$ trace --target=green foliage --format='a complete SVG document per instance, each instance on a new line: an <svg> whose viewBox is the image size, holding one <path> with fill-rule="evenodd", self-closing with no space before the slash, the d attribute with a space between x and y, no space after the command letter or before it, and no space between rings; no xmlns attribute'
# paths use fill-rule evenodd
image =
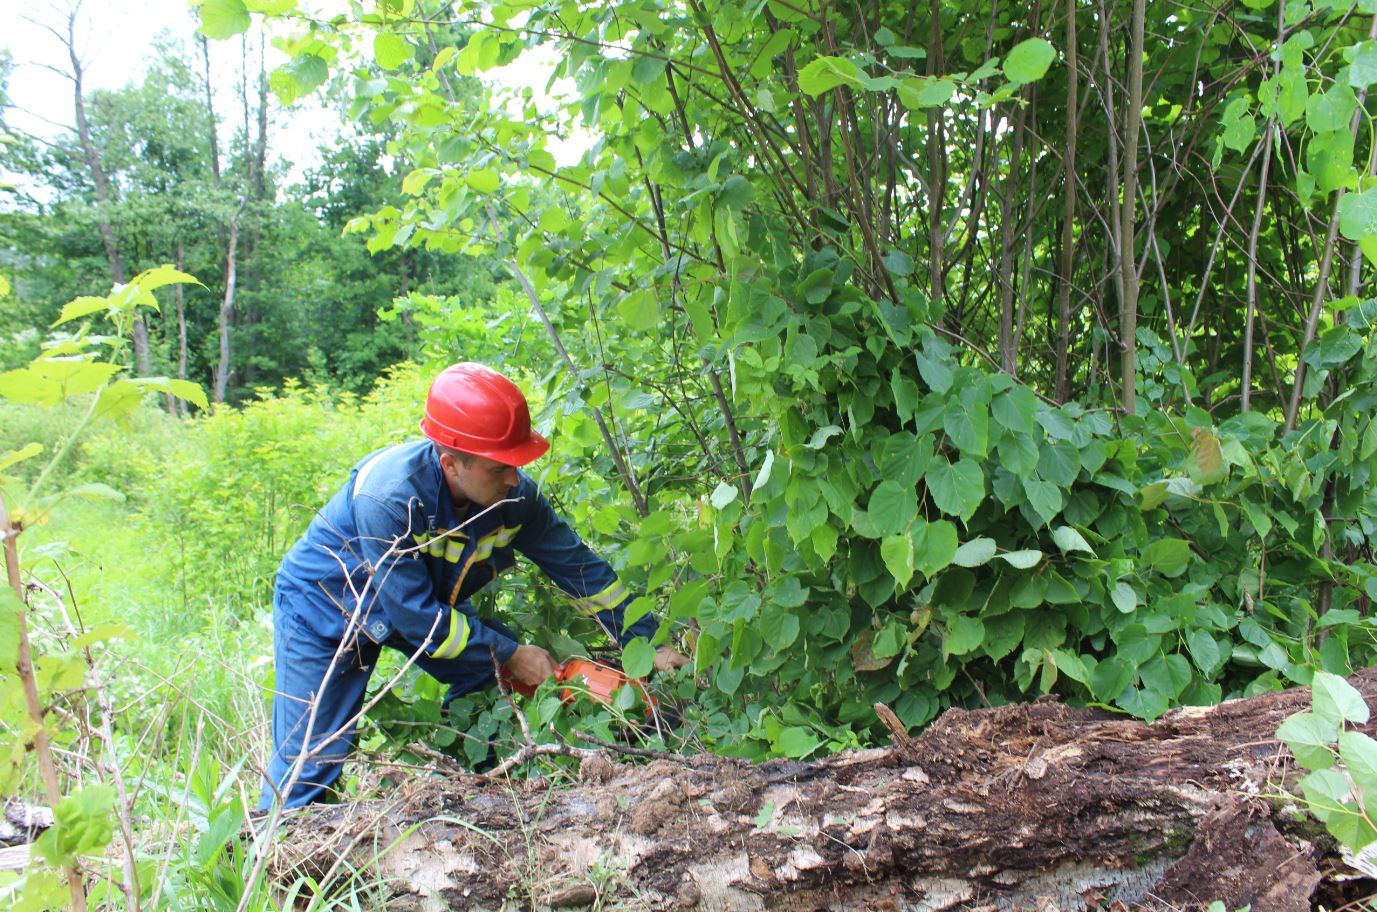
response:
<svg viewBox="0 0 1377 912"><path fill-rule="evenodd" d="M103 298L78 298L65 307L61 323L100 314L115 326L118 336L96 337L85 324L75 336L56 340L28 365L0 374L0 405L56 407L75 402L84 406L83 415L41 469L21 487L13 477L0 476L1 536L6 568L6 586L0 590L0 685L7 698L0 702L0 783L8 795L34 774L44 783L46 800L53 806L54 822L34 843L32 852L47 866L35 865L0 884L14 908L57 909L63 899L60 882L50 872L63 869L71 902L84 904L86 877L77 866L86 855L100 857L113 837L116 809L119 771L111 743L95 764L95 781L62 795L55 745L69 748L91 727L112 722L92 722L85 690L94 685L95 651L124 632L109 623L78 631L62 598L51 585L26 586L20 574L17 538L26 525L42 523L57 504L77 494L119 498L120 494L100 484L62 485L50 496L44 486L59 487L50 479L88 427L98 419L124 419L134 412L145 392L159 391L192 399L205 408L205 394L194 384L157 378L124 379L118 357L139 308L156 309L155 289L195 279L166 266L139 274ZM7 469L45 453L41 442L29 441L1 460ZM65 703L61 716L49 709ZM66 633L42 635L45 628ZM103 347L112 349L106 361Z"/></svg>
<svg viewBox="0 0 1377 912"><path fill-rule="evenodd" d="M1377 840L1377 829L1369 812L1368 801L1377 794L1377 742L1362 732L1349 729L1348 725L1364 725L1369 719L1369 710L1360 693L1341 677L1316 671L1312 686L1312 710L1288 717L1275 734L1291 751L1299 764L1309 772L1298 783L1309 811L1323 823L1330 834L1355 853Z"/></svg>

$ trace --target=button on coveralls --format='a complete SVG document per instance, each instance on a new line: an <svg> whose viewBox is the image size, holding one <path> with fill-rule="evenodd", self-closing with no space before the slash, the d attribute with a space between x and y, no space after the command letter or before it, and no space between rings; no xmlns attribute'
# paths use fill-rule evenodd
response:
<svg viewBox="0 0 1377 912"><path fill-rule="evenodd" d="M519 644L505 627L476 617L469 597L515 564L514 551L520 551L552 579L581 612L591 614L623 644L636 636L653 637L659 625L649 614L622 631L623 610L633 597L606 561L594 554L556 513L524 472L508 496L515 501L488 509L466 502L456 510L432 442L420 439L371 453L352 470L348 481L316 516L282 561L274 590L274 654L276 681L272 717L273 747L259 806L266 810L280 793L287 808L322 799L338 779L352 744L368 681L383 645L416 656L416 664L449 687L445 702L493 683L493 655L504 664ZM310 756L298 764L305 743L311 746Z"/></svg>

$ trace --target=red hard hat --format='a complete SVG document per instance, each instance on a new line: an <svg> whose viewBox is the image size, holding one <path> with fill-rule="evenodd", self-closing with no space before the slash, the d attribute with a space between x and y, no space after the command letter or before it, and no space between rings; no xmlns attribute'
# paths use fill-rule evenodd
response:
<svg viewBox="0 0 1377 912"><path fill-rule="evenodd" d="M511 466L523 466L549 451L549 442L531 428L528 407L522 392L506 377L481 364L466 362L449 366L437 376L430 386L420 430L429 439L447 448L486 457Z"/></svg>

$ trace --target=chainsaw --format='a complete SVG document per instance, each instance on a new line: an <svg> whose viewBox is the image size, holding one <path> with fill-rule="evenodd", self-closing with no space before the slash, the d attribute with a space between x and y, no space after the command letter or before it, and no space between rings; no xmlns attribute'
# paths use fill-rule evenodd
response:
<svg viewBox="0 0 1377 912"><path fill-rule="evenodd" d="M647 691L643 679L633 679L620 669L610 665L586 659L570 659L558 667L554 676L556 681L566 685L561 692L561 700L565 703L571 703L580 695L585 695L598 702L611 704L614 693L623 686L630 685L636 689L648 710L653 712L659 701ZM529 697L535 694L537 688L517 680L504 666L501 670L500 681L504 688Z"/></svg>

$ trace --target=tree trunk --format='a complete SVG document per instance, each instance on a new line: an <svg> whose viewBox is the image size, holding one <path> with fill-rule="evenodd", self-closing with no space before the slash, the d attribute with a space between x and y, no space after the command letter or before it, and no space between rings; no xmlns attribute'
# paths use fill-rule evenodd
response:
<svg viewBox="0 0 1377 912"><path fill-rule="evenodd" d="M110 221L111 188L104 166L91 138L84 97L84 64L77 50L76 37L76 20L80 7L79 2L70 8L66 22L65 43L69 58L74 89L74 109L78 140L91 180L99 210L97 226L107 258L112 280L115 284L124 284L127 280L126 266ZM146 376L152 372L146 324L141 314L135 314L132 330L137 375Z"/></svg>
<svg viewBox="0 0 1377 912"><path fill-rule="evenodd" d="M1131 34L1128 48L1129 82L1126 101L1123 142L1124 156L1119 257L1123 296L1120 301L1120 324L1122 403L1125 414L1134 415L1136 407L1136 336L1138 313L1138 277L1135 252L1135 215L1138 181L1138 152L1142 102L1142 78L1144 39L1145 0L1133 0Z"/></svg>
<svg viewBox="0 0 1377 912"><path fill-rule="evenodd" d="M178 333L178 360L177 379L187 380L188 345L183 284L174 284ZM179 239L176 250L176 268L180 271L184 270L185 256L184 242ZM186 401L180 398L173 398L177 411L174 413L187 418L190 413Z"/></svg>
<svg viewBox="0 0 1377 912"><path fill-rule="evenodd" d="M1066 9L1067 122L1065 136L1065 178L1060 255L1058 263L1057 310L1057 337L1055 361L1054 400L1061 404L1070 397L1070 383L1068 371L1068 352L1070 345L1070 323L1071 317L1070 298L1074 279L1076 195L1077 191L1076 170L1077 135L1079 123L1078 74L1076 24L1077 10L1075 0L1067 0Z"/></svg>
<svg viewBox="0 0 1377 912"><path fill-rule="evenodd" d="M1094 908L1117 902L1185 907L1220 899L1229 910L1251 905L1254 912L1309 911L1325 837L1279 795L1293 767L1272 734L1285 717L1309 706L1309 690L1300 688L1207 707L1178 709L1152 725L1091 709L1074 709L1051 701L945 714L915 741L898 731L894 747L849 752L813 763L775 761L759 765L707 756L624 767L597 753L583 760L578 785L553 791L545 779L483 786L468 777L423 779L423 785L391 801L316 808L291 817L272 864L274 876L288 880L377 864L376 882L390 884L396 909L488 909L612 903L634 909L799 909ZM1369 702L1377 697L1377 668L1351 678Z"/></svg>
<svg viewBox="0 0 1377 912"><path fill-rule="evenodd" d="M239 221L243 208L242 204L231 219L229 230L228 247L226 258L225 290L218 316L219 340L219 357L214 378L214 403L224 403L226 397L230 367L230 336L237 276L237 250L239 235Z"/></svg>

